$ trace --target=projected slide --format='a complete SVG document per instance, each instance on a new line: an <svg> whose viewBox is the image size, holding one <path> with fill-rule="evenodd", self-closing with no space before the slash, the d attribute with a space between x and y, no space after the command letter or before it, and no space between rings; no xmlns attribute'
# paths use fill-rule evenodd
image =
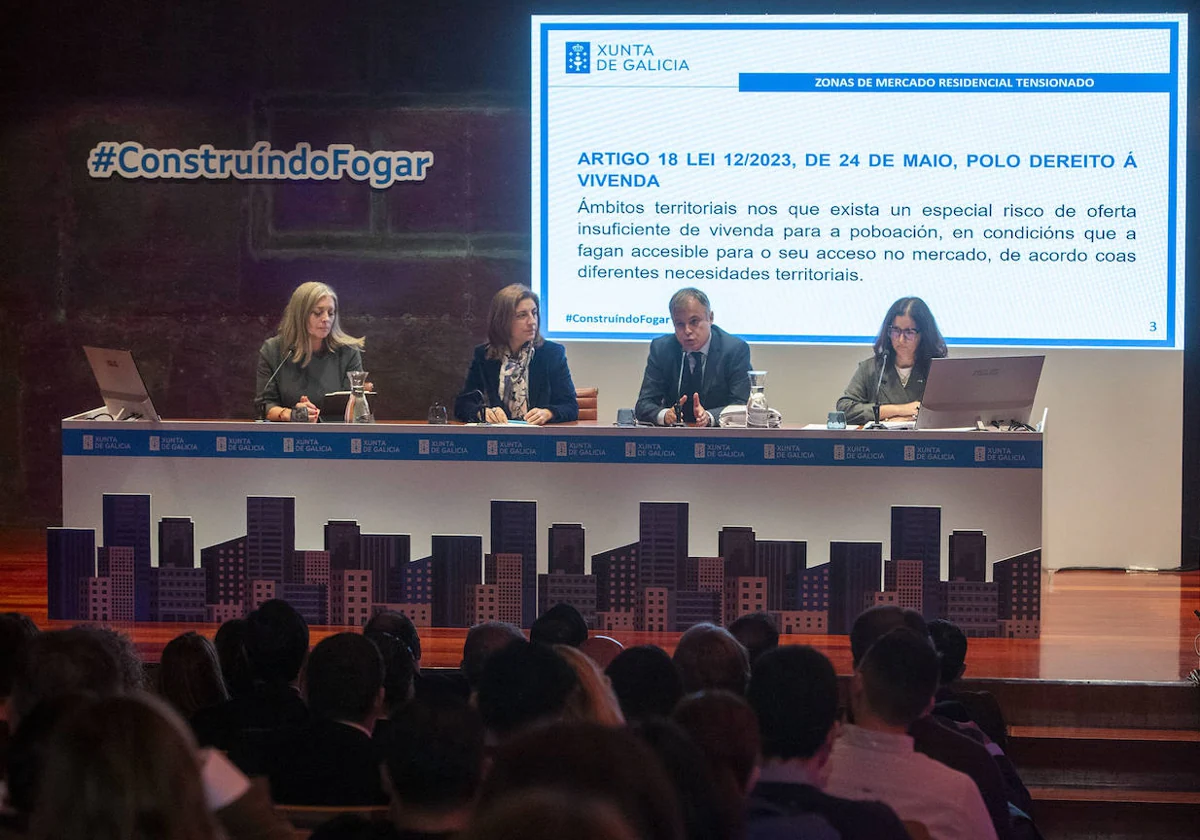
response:
<svg viewBox="0 0 1200 840"><path fill-rule="evenodd" d="M533 17L533 286L541 292L546 333L559 338L638 339L670 330L666 301L681 286L697 286L709 293L720 325L753 341L864 344L873 338L890 301L910 293L927 299L952 344L1177 348L1182 345L1187 20L1183 15L1067 17L735 17Z"/></svg>

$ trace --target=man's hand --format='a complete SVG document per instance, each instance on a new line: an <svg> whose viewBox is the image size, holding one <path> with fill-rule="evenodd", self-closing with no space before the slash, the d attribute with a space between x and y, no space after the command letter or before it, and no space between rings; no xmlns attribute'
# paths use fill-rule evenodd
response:
<svg viewBox="0 0 1200 840"><path fill-rule="evenodd" d="M707 426L711 425L711 416L707 410L701 405L699 394L694 392L693 397L693 410L696 426Z"/></svg>

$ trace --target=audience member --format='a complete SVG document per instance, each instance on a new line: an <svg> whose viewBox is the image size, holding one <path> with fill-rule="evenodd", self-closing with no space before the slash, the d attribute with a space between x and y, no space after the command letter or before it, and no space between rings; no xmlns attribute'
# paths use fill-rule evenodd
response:
<svg viewBox="0 0 1200 840"><path fill-rule="evenodd" d="M73 694L41 701L22 718L20 728L14 733L10 742L5 776L7 795L0 803L0 839L27 837L30 818L36 806L38 786L47 758L47 752L51 736L58 723L91 701L81 695Z"/></svg>
<svg viewBox="0 0 1200 840"><path fill-rule="evenodd" d="M941 658L941 678L934 711L937 715L961 722L971 721L978 725L989 738L1003 750L1007 752L1007 725L1001 708L994 695L987 691L964 691L958 682L966 670L967 637L957 625L945 619L937 619L928 623L929 633Z"/></svg>
<svg viewBox="0 0 1200 840"><path fill-rule="evenodd" d="M751 668L760 656L767 651L776 648L779 644L779 631L775 619L767 612L752 612L737 618L728 628L730 632L747 650Z"/></svg>
<svg viewBox="0 0 1200 840"><path fill-rule="evenodd" d="M514 642L526 640L524 634L513 624L497 621L485 621L472 627L468 632L464 644L460 669L473 690L478 686L485 662L492 654Z"/></svg>
<svg viewBox="0 0 1200 840"><path fill-rule="evenodd" d="M701 623L689 628L680 638L672 658L679 670L685 694L708 689L723 689L744 696L750 673L748 656L745 647L726 629L707 623Z"/></svg>
<svg viewBox="0 0 1200 840"><path fill-rule="evenodd" d="M590 637L581 644L579 649L583 652L599 666L601 670L606 669L617 656L624 650L624 646L617 640L605 635L595 635Z"/></svg>
<svg viewBox="0 0 1200 840"><path fill-rule="evenodd" d="M1013 830L1008 801L1019 800L1024 789L1018 779L1014 784L1006 783L1002 768L986 747L963 734L953 724L927 713L912 722L907 733L913 737L915 750L953 769L966 774L975 782L986 805L997 835L1002 840L1013 840ZM906 627L925 639L929 639L927 627L921 615L916 611L891 605L881 605L867 609L856 618L850 636L852 658L856 669L868 649L885 634L897 628Z"/></svg>
<svg viewBox="0 0 1200 840"><path fill-rule="evenodd" d="M158 674L159 694L179 712L189 722L197 711L214 706L229 699L215 649L208 639L194 632L188 632L173 639L163 649Z"/></svg>
<svg viewBox="0 0 1200 840"><path fill-rule="evenodd" d="M407 840L448 838L464 829L469 821L482 775L484 755L484 728L477 711L464 703L433 706L415 700L393 721L385 753L386 783L391 802L389 812L390 822L399 835Z"/></svg>
<svg viewBox="0 0 1200 840"><path fill-rule="evenodd" d="M680 807L685 836L690 840L730 840L740 834L740 802L730 789L719 789L713 777L710 766L701 750L676 723L666 718L654 718L634 723L631 731L647 744L658 757L672 784Z"/></svg>
<svg viewBox="0 0 1200 840"><path fill-rule="evenodd" d="M852 679L850 697L855 723L846 726L833 746L828 791L851 799L882 798L902 819L922 822L935 840L976 840L997 837L980 792L970 777L915 751L907 728L930 709L937 686L939 664L929 639L907 628L898 628L877 639L862 658Z"/></svg>
<svg viewBox="0 0 1200 840"><path fill-rule="evenodd" d="M553 649L571 668L575 673L577 684L568 699L565 718L570 720L587 721L609 726L623 726L625 722L619 703L614 693L609 679L589 657L577 648L564 645L555 645Z"/></svg>
<svg viewBox="0 0 1200 840"><path fill-rule="evenodd" d="M600 840L639 840L639 836L614 805L597 799L568 795L559 791L547 789L532 789L497 803L479 815L461 836L462 840Z"/></svg>
<svg viewBox="0 0 1200 840"><path fill-rule="evenodd" d="M584 723L559 723L529 729L500 746L480 794L479 813L486 814L494 806L528 790L547 788L562 792L572 799L591 797L606 802L626 818L637 836L643 840L683 840L681 813L671 784L654 752L633 734L625 730Z"/></svg>
<svg viewBox="0 0 1200 840"><path fill-rule="evenodd" d="M743 697L724 690L711 690L687 696L676 707L671 717L701 750L707 759L718 787L733 792L739 800L748 796L758 777L761 749L761 740L755 713Z"/></svg>
<svg viewBox="0 0 1200 840"><path fill-rule="evenodd" d="M107 626L84 624L78 625L77 629L93 635L110 653L118 664L120 677L123 689L128 694L146 689L146 675L144 662L130 637Z"/></svg>
<svg viewBox="0 0 1200 840"><path fill-rule="evenodd" d="M548 609L535 620L530 630L530 642L548 645L566 645L578 648L588 637L588 629L586 621L574 606L564 603L558 603Z"/></svg>
<svg viewBox="0 0 1200 840"><path fill-rule="evenodd" d="M245 645L245 641L249 624L244 617L227 620L218 628L213 641L217 654L227 691L232 698L246 697L253 691L254 679Z"/></svg>
<svg viewBox="0 0 1200 840"><path fill-rule="evenodd" d="M570 696L579 682L570 666L549 647L527 642L514 642L491 656L485 663L476 695L477 706L490 738L497 741L511 736L520 730L533 724L558 720L563 716Z"/></svg>
<svg viewBox="0 0 1200 840"><path fill-rule="evenodd" d="M262 767L258 763L265 734L288 727L304 726L310 716L297 686L298 678L308 652L309 634L306 622L285 600L273 599L264 603L246 617L245 647L253 678L251 693L197 712L193 719L193 726L201 745L214 746L228 753L243 770L252 775L261 775Z"/></svg>
<svg viewBox="0 0 1200 840"><path fill-rule="evenodd" d="M390 717L413 698L416 673L415 666L407 645L401 640L390 633L382 631L371 631L362 633L375 644L381 654L384 667L384 701L385 717Z"/></svg>
<svg viewBox="0 0 1200 840"><path fill-rule="evenodd" d="M672 659L662 648L652 645L643 645L626 649L605 669L627 721L641 720L653 716L668 717L683 695L682 681L678 669Z"/></svg>
<svg viewBox="0 0 1200 840"><path fill-rule="evenodd" d="M116 695L124 691L120 666L113 654L97 635L79 628L65 630L42 633L30 639L24 647L13 682L10 704L10 722L14 729L19 728L21 718L42 701L74 694L83 694L104 697Z"/></svg>
<svg viewBox="0 0 1200 840"><path fill-rule="evenodd" d="M909 837L900 819L887 805L872 801L852 801L823 792L829 769L829 758L837 732L838 682L833 666L821 652L807 646L784 646L764 654L755 667L746 696L758 719L763 759L758 783L754 787L747 808L747 837L789 836L789 825L794 821L803 821L815 816L825 819L840 833L843 840L904 840Z"/></svg>
<svg viewBox="0 0 1200 840"><path fill-rule="evenodd" d="M0 778L4 777L7 746L11 731L8 708L15 672L25 644L39 632L29 616L14 612L0 613Z"/></svg>
<svg viewBox="0 0 1200 840"><path fill-rule="evenodd" d="M346 806L386 804L379 771L380 753L371 736L376 721L383 711L384 663L375 643L355 632L343 632L322 640L310 653L304 675L304 694L313 720L303 727L280 731L271 742L267 762L272 798L277 802L298 805Z"/></svg>
<svg viewBox="0 0 1200 840"><path fill-rule="evenodd" d="M410 618L402 613L393 610L381 609L374 613L363 630L364 634L372 634L376 632L384 632L389 633L397 638L407 646L414 665L415 670L419 674L422 654L420 637L416 627Z"/></svg>

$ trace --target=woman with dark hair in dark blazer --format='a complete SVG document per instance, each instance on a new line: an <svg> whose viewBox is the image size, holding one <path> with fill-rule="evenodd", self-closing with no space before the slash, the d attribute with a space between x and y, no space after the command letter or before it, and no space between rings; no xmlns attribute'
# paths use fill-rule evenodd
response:
<svg viewBox="0 0 1200 840"><path fill-rule="evenodd" d="M888 311L874 344L874 355L859 364L843 395L837 402L836 409L845 412L847 423L860 425L875 421L914 419L922 399L931 359L945 357L949 351L927 304L920 297L905 297L894 302Z"/></svg>
<svg viewBox="0 0 1200 840"><path fill-rule="evenodd" d="M578 419L578 404L563 345L542 338L539 327L539 298L532 290L522 284L511 284L494 295L490 308L487 343L476 347L463 390L456 400L455 414L458 419L467 422L476 421L481 410L486 423L502 423L517 420L536 425L574 421Z"/></svg>

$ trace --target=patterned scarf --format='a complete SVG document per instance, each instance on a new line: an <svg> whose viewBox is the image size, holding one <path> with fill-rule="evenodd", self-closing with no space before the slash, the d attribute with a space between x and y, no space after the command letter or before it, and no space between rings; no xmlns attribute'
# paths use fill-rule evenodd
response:
<svg viewBox="0 0 1200 840"><path fill-rule="evenodd" d="M523 419L528 410L528 369L534 353L533 343L531 342L524 345L515 356L506 350L501 362L499 389L500 397L511 419Z"/></svg>

